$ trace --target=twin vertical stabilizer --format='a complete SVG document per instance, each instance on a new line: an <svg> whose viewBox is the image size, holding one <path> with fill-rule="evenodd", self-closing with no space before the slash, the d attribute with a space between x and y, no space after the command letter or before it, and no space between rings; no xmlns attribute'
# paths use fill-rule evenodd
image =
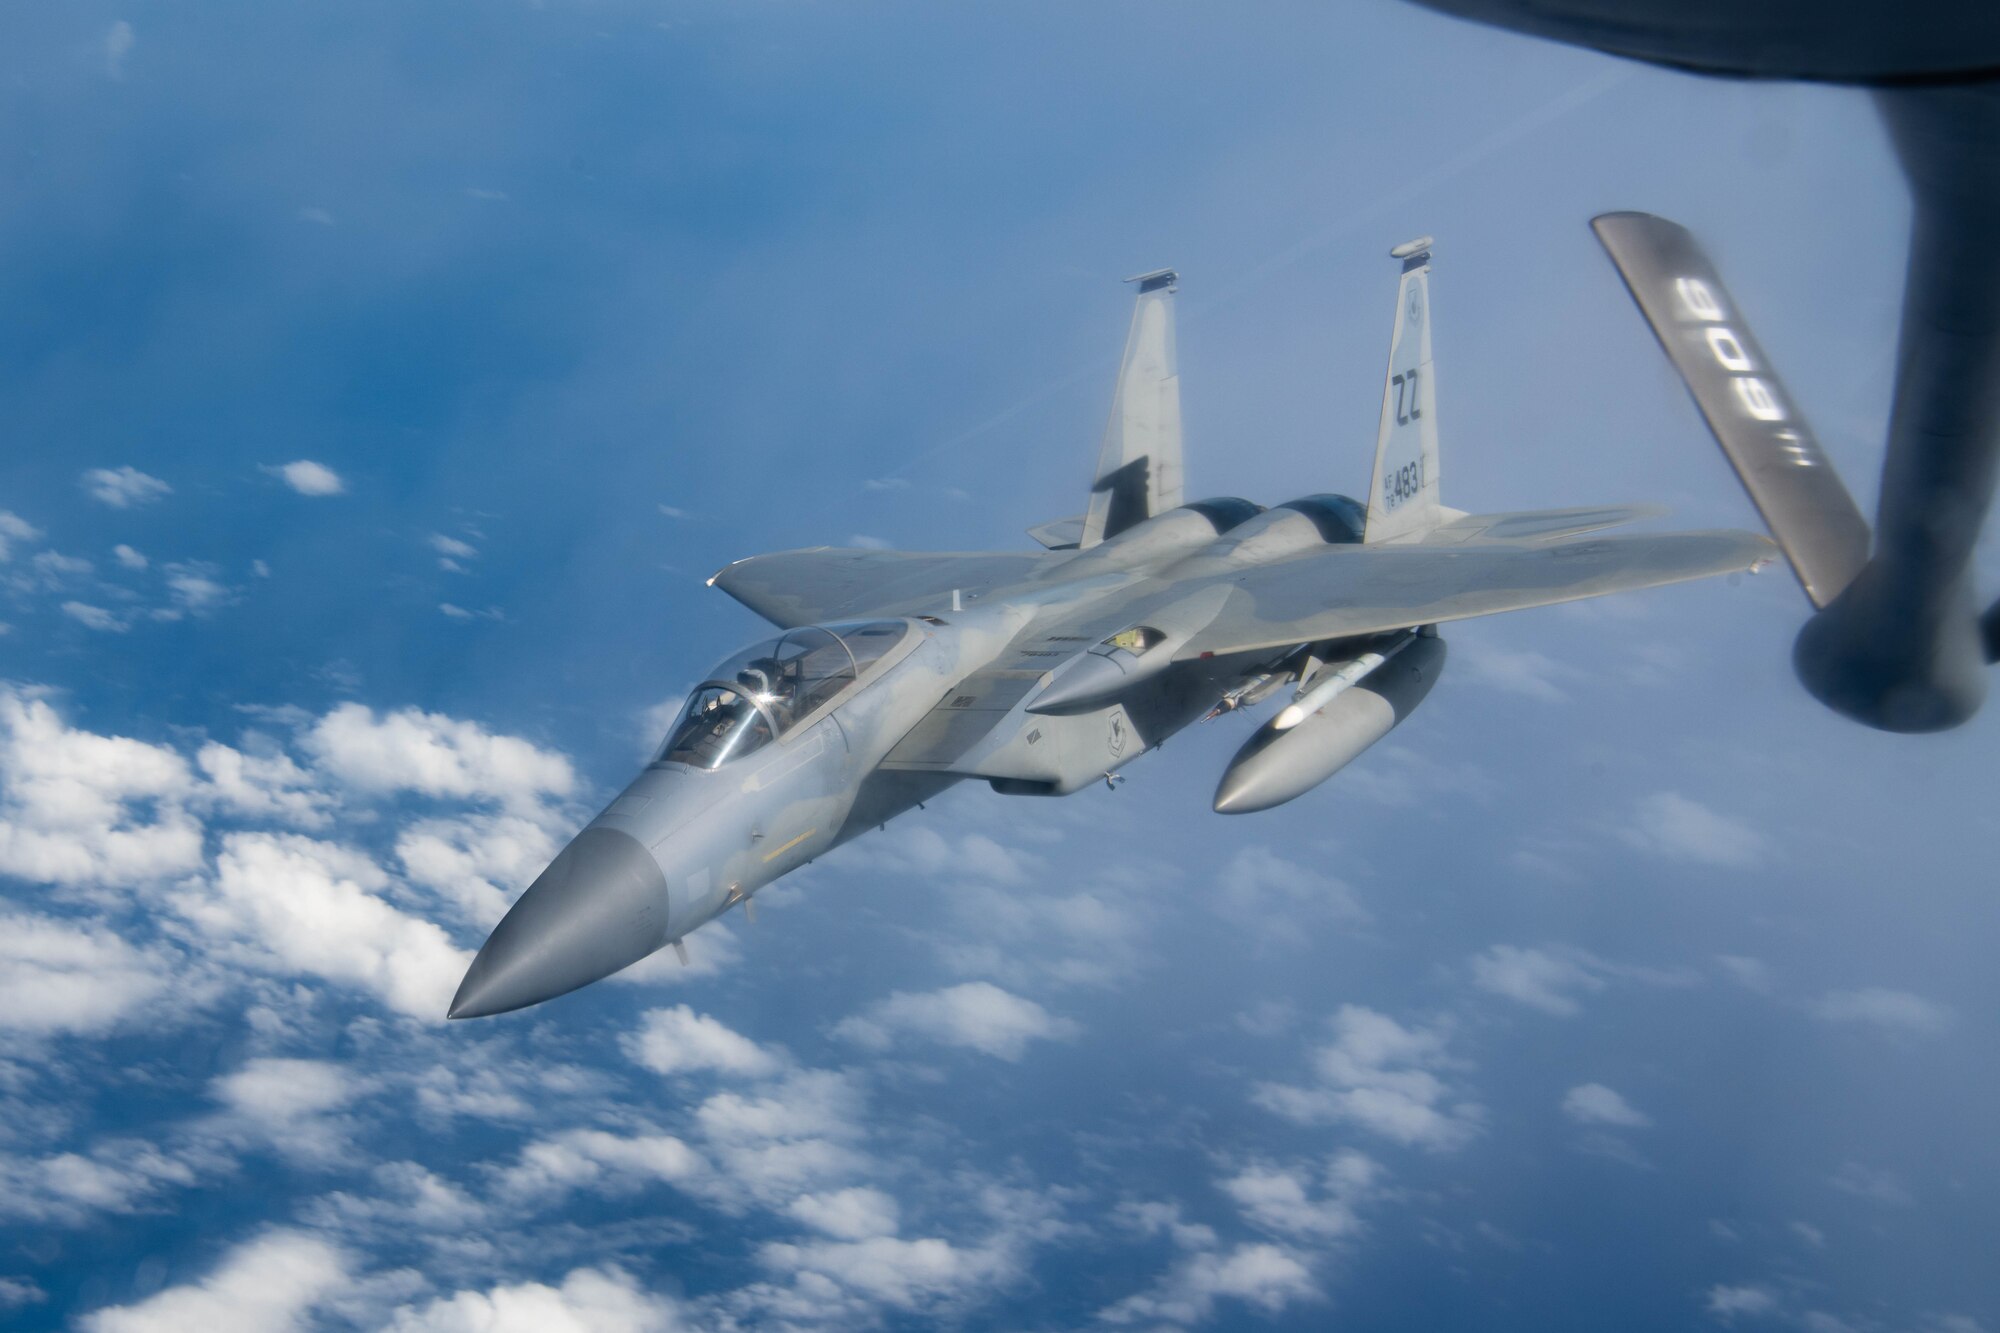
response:
<svg viewBox="0 0 2000 1333"><path fill-rule="evenodd" d="M1079 544L1085 550L1152 516L1180 506L1183 501L1182 432L1172 302L1178 276L1168 268L1127 279L1138 285L1138 296Z"/></svg>
<svg viewBox="0 0 2000 1333"><path fill-rule="evenodd" d="M1379 428L1374 473L1369 495L1365 541L1375 543L1420 539L1445 517L1440 508L1438 444L1432 359L1428 284L1431 238L1425 237L1396 247L1391 253L1403 266Z"/></svg>

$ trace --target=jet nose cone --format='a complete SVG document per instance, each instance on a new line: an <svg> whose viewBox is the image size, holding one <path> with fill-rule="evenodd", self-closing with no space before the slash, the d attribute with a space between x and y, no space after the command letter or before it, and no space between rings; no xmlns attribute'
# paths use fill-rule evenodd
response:
<svg viewBox="0 0 2000 1333"><path fill-rule="evenodd" d="M538 1003L594 982L650 954L664 942L668 918L668 886L655 858L639 841L617 830L594 826L581 832L542 873L496 927L468 969L447 1015L453 1019L489 1016Z"/></svg>

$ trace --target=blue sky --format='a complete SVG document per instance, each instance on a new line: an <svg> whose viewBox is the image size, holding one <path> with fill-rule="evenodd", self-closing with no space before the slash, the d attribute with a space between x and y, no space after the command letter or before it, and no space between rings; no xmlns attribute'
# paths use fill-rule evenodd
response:
<svg viewBox="0 0 2000 1333"><path fill-rule="evenodd" d="M1080 505L1128 312L1124 275L1176 265L1190 492L1278 500L1365 485L1400 240L1432 233L1445 500L1472 510L1662 500L1687 527L1755 521L1584 223L1609 207L1659 210L1701 233L1866 507L1886 419L1908 205L1866 102L1842 90L1710 83L1466 27L1408 7L686 5L18 6L0 21L0 913L0 1318L21 1329L1702 1328L1931 1333L2000 1329L1988 1239L1999 1228L1990 715L1941 738L1881 737L1819 711L1787 668L1804 599L1781 571L1456 627L1444 681L1407 725L1332 783L1277 813L1227 820L1207 805L1242 727L1195 727L1103 789L1056 804L962 790L777 886L754 929L735 919L694 936L692 968L665 961L522 1016L446 1026L442 1007L490 921L657 740L655 714L760 624L701 580L740 555L814 543L1001 549Z"/></svg>

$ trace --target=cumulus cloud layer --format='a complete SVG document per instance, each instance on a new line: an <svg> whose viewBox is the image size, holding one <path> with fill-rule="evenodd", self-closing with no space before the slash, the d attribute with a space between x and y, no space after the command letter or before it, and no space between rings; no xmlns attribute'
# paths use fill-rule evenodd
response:
<svg viewBox="0 0 2000 1333"><path fill-rule="evenodd" d="M349 1260L336 1246L307 1233L289 1229L275 1231L233 1249L211 1275L195 1283L168 1288L136 1304L100 1310L86 1317L82 1326L90 1333L182 1333L197 1329L207 1333L260 1333L303 1326L306 1314L349 1280Z"/></svg>
<svg viewBox="0 0 2000 1333"><path fill-rule="evenodd" d="M1008 1061L1020 1061L1031 1041L1073 1039L1081 1030L1073 1021L1053 1016L1039 1004L985 982L971 982L924 994L897 992L864 1012L841 1021L834 1033L867 1049L884 1050L905 1036L945 1045L975 1050Z"/></svg>
<svg viewBox="0 0 2000 1333"><path fill-rule="evenodd" d="M70 727L43 692L0 686L0 874L101 896L143 887L168 906L211 960L248 972L313 978L370 994L393 1011L429 1020L441 1014L469 958L434 921L397 900L406 887L367 851L316 836L345 804L412 795L488 807L414 825L398 844L414 883L439 892L450 914L485 925L548 855L576 777L566 758L467 722L409 709L380 715L352 704L301 724L302 763L272 738L253 735L244 749L206 740L189 757L174 747ZM166 955L134 947L105 925L20 915L0 952L0 988L21 997L0 1025L49 1032L101 1030L159 993Z"/></svg>
<svg viewBox="0 0 2000 1333"><path fill-rule="evenodd" d="M1483 1111L1477 1104L1454 1093L1441 1074L1453 1066L1445 1051L1446 1034L1439 1028L1408 1027L1366 1006L1343 1005L1329 1022L1335 1038L1312 1053L1315 1082L1304 1086L1266 1082L1256 1085L1252 1099L1278 1115L1302 1124L1348 1122L1396 1143L1439 1151L1460 1147L1477 1133Z"/></svg>

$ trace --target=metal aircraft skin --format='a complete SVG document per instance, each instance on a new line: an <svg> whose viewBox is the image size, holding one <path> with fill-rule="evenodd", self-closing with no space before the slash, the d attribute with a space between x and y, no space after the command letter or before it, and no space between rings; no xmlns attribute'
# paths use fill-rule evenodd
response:
<svg viewBox="0 0 2000 1333"><path fill-rule="evenodd" d="M1425 7L1487 24L1708 76L1836 82L1868 90L1909 183L1913 212L1894 397L1873 533L1790 406L1783 439L1760 417L1709 392L1735 389L1750 374L1773 391L1762 410L1785 398L1760 351L1748 371L1739 340L1720 369L1698 342L1710 329L1747 336L1738 312L1712 320L1680 300L1670 284L1685 278L1721 290L1696 242L1676 227L1630 214L1597 220L1597 229L1798 574L1815 611L1795 640L1794 667L1807 691L1838 713L1883 731L1930 732L1958 726L1977 713L1987 690L1985 666L2000 661L2000 600L1978 609L1971 562L2000 473L2000 249L1992 241L2000 220L2000 5L1959 0L1414 0Z"/></svg>
<svg viewBox="0 0 2000 1333"><path fill-rule="evenodd" d="M1290 700L1246 742L1220 780L1214 808L1232 814L1271 808L1312 789L1388 732L1426 697L1446 659L1438 623L1756 568L1775 554L1764 537L1736 531L1586 536L1661 511L1630 506L1471 516L1441 505L1429 300L1429 238L1395 249L1402 268L1368 503L1323 493L1267 508L1234 497L1185 503L1170 270L1143 275L1087 513L1030 530L1047 550L1027 553L932 553L816 548L738 560L709 580L776 625L781 632L728 658L697 686L654 761L559 854L499 923L469 968L449 1011L454 1019L496 1014L538 1003L605 977L667 946L739 903L749 915L761 887L965 779L983 780L1003 794L1058 797L1105 779L1194 720L1251 706L1290 687Z"/></svg>

